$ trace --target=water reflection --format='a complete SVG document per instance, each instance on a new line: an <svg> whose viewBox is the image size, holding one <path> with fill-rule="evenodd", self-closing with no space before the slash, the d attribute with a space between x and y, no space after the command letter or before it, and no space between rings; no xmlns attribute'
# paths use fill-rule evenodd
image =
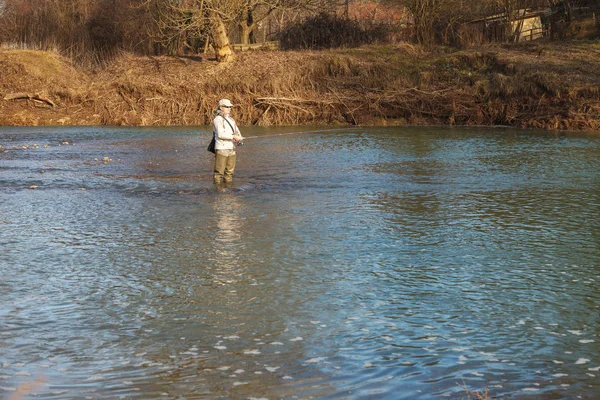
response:
<svg viewBox="0 0 600 400"><path fill-rule="evenodd" d="M216 191L211 182L212 159L204 149L210 133L193 130L100 130L40 128L40 132L2 132L0 145L12 149L13 144L38 142L40 146L0 153L0 246L0 347L0 396L9 397L30 383L28 396L44 398L391 398L466 397L462 384L471 390L490 389L492 396L508 398L595 398L598 393L599 220L599 139L498 131L378 128L279 136L255 134L240 151L240 164L234 185ZM91 162L108 157L113 162Z"/></svg>
<svg viewBox="0 0 600 400"><path fill-rule="evenodd" d="M244 275L244 266L240 265L239 254L244 251L240 213L243 213L242 204L236 200L237 196L224 194L218 198L213 202L213 215L216 220L216 228L213 246L215 271L215 282L232 283L234 277Z"/></svg>

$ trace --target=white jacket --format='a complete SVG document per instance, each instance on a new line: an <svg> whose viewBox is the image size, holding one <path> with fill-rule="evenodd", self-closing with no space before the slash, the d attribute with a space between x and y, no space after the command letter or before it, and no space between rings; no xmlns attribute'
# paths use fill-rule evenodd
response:
<svg viewBox="0 0 600 400"><path fill-rule="evenodd" d="M230 116L217 115L213 121L213 133L215 136L216 141L215 146L215 150L230 150L234 149L233 137L236 136L241 137L241 133L234 120Z"/></svg>

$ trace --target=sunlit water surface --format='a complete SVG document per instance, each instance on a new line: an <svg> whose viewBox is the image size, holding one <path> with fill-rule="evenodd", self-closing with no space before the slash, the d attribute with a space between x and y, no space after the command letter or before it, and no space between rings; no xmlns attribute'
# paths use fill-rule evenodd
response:
<svg viewBox="0 0 600 400"><path fill-rule="evenodd" d="M205 150L210 134L206 129L129 129L99 128L0 128L0 182L0 397L53 399L98 398L168 399L263 398L387 399L466 398L470 391L488 391L495 398L600 398L600 137L580 134L551 134L509 130L372 128L328 129L298 133L293 128L276 130L246 129L247 143L240 148L234 186L218 190L211 185L212 156Z"/></svg>

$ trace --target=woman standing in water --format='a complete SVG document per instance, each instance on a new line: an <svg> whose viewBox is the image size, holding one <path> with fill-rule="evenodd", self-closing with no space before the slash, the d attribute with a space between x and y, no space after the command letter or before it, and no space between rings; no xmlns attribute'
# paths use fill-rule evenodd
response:
<svg viewBox="0 0 600 400"><path fill-rule="evenodd" d="M221 99L218 104L215 117L213 121L213 134L215 138L215 151L214 184L220 184L223 182L228 183L232 182L236 161L236 156L235 145L242 143L243 138L240 131L230 113L233 105L229 99Z"/></svg>

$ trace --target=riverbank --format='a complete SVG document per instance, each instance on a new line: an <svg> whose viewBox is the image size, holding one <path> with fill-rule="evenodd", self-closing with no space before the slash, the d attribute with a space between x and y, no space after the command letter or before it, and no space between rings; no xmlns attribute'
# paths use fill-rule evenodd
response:
<svg viewBox="0 0 600 400"><path fill-rule="evenodd" d="M220 97L229 97L238 106L234 114L241 125L485 125L505 125L523 128L600 130L600 40L590 41L532 42L515 45L493 45L465 50L441 48L431 51L409 44L378 46L322 51L252 51L239 53L233 63L219 64L211 56L181 57L141 57L124 54L97 70L85 70L54 53L28 50L0 50L0 125L122 125L141 126L206 125L210 123L214 106Z"/></svg>

